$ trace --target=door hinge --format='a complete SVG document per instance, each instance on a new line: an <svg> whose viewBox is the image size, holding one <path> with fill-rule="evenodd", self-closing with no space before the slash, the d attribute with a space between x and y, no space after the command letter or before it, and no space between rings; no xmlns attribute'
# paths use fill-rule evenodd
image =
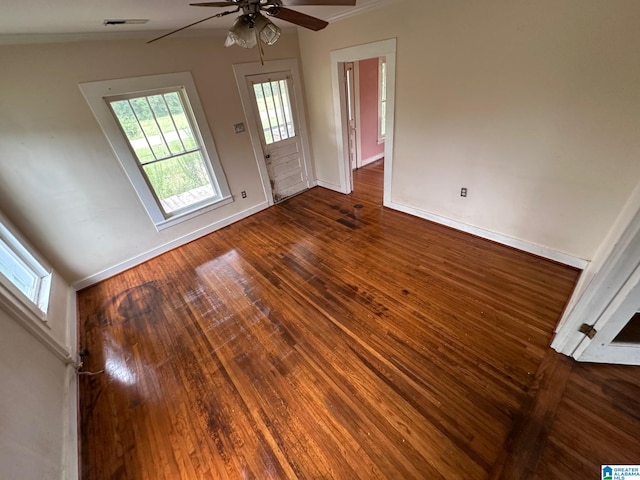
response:
<svg viewBox="0 0 640 480"><path fill-rule="evenodd" d="M580 326L579 331L579 332L585 334L589 339L593 339L597 332L593 325L589 325L585 323Z"/></svg>

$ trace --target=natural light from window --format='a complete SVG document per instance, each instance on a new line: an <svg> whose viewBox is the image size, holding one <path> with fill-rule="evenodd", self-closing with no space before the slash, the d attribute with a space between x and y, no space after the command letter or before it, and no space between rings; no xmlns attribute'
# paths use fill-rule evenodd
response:
<svg viewBox="0 0 640 480"><path fill-rule="evenodd" d="M0 223L0 277L1 291L28 306L32 310L45 315L48 309L51 275L40 262L36 260L2 223ZM41 317L42 321L46 319Z"/></svg>
<svg viewBox="0 0 640 480"><path fill-rule="evenodd" d="M267 145L291 138L295 136L295 130L293 121L288 89L287 80L280 80L254 84L253 86L260 117L264 132L265 141Z"/></svg>
<svg viewBox="0 0 640 480"><path fill-rule="evenodd" d="M202 147L197 137L194 133L193 122L186 110L179 91L171 91L150 95L127 98L109 101L111 108L134 154L165 213L171 214L192 206L209 201L219 195L215 188L203 158Z"/></svg>

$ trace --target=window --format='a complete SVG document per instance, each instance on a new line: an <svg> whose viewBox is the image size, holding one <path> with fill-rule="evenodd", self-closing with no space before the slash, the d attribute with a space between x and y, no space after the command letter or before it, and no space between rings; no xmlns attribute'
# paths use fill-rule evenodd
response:
<svg viewBox="0 0 640 480"><path fill-rule="evenodd" d="M190 73L180 73L82 84L80 87L125 171L156 227L162 229L232 201L228 187L210 134L206 128L206 120Z"/></svg>
<svg viewBox="0 0 640 480"><path fill-rule="evenodd" d="M0 289L5 297L14 302L18 302L25 306L41 320L46 321L46 313L48 309L51 278L51 273L35 258L6 226L4 221L0 217Z"/></svg>
<svg viewBox="0 0 640 480"><path fill-rule="evenodd" d="M386 87L386 61L385 57L379 57L379 91L378 95L379 99L378 110L378 143L384 143L386 131Z"/></svg>
<svg viewBox="0 0 640 480"><path fill-rule="evenodd" d="M296 136L293 120L288 88L286 79L253 84L253 87L261 121L263 128L265 141L267 145Z"/></svg>

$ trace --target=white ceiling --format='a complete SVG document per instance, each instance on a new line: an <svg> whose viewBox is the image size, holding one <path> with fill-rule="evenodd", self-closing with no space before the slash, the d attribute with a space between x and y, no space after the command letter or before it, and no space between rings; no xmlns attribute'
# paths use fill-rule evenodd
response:
<svg viewBox="0 0 640 480"><path fill-rule="evenodd" d="M189 6L190 2L204 0L0 0L0 43L10 43L33 40L42 37L52 38L70 36L112 36L120 38L124 35L140 32L150 33L154 32L164 33L202 19L224 10L223 8L208 8ZM331 22L387 4L394 0L357 0L356 7L335 7L319 6L291 7L296 10ZM209 20L193 27L189 30L227 30L236 16L230 15L226 17ZM103 26L104 19L150 19L146 25ZM291 25L285 22L277 22L284 27Z"/></svg>

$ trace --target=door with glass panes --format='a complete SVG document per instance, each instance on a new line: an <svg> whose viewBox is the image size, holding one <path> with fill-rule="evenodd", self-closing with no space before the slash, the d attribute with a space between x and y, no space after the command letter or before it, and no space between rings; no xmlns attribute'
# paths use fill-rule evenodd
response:
<svg viewBox="0 0 640 480"><path fill-rule="evenodd" d="M304 160L302 143L297 121L290 72L279 72L269 74L246 76L258 124L258 128L273 195L274 202L277 203L308 188L308 174Z"/></svg>

